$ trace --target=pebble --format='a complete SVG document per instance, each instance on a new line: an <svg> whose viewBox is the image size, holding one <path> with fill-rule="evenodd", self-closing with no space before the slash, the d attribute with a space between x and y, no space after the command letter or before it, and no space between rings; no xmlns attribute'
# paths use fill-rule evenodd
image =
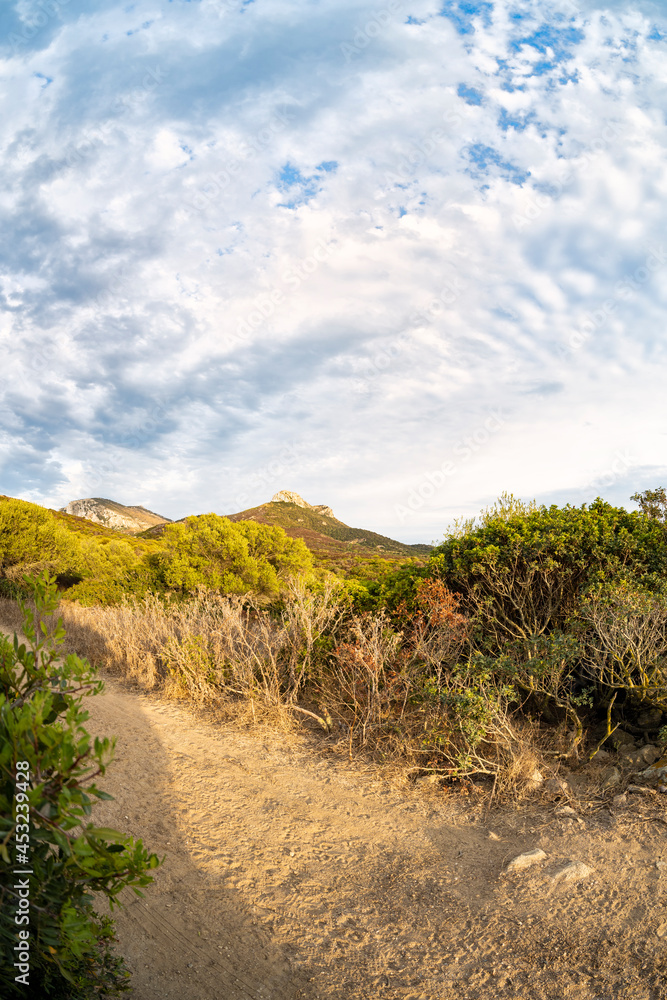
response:
<svg viewBox="0 0 667 1000"><path fill-rule="evenodd" d="M557 816L569 818L579 820L579 816L573 808L569 806L564 806L556 809L555 814Z"/></svg>
<svg viewBox="0 0 667 1000"><path fill-rule="evenodd" d="M642 776L649 777L667 778L667 758L663 757L652 764L644 771L642 772Z"/></svg>
<svg viewBox="0 0 667 1000"><path fill-rule="evenodd" d="M635 746L635 740L632 735L620 729L616 729L609 739L609 742L613 747L621 749L624 747L630 749Z"/></svg>
<svg viewBox="0 0 667 1000"><path fill-rule="evenodd" d="M489 840L495 841L499 841L500 839L499 835L498 835L494 832L489 832L488 837Z"/></svg>
<svg viewBox="0 0 667 1000"><path fill-rule="evenodd" d="M568 783L563 778L554 777L546 780L544 784L544 790L549 793L555 795L566 794L570 791Z"/></svg>
<svg viewBox="0 0 667 1000"><path fill-rule="evenodd" d="M625 793L614 795L613 800L613 806L617 808L621 808L627 805L628 799Z"/></svg>
<svg viewBox="0 0 667 1000"><path fill-rule="evenodd" d="M605 790L612 788L619 784L621 780L621 774L617 767L612 766L605 769L602 774L602 789Z"/></svg>
<svg viewBox="0 0 667 1000"><path fill-rule="evenodd" d="M547 858L546 852L538 848L522 854L514 858L508 865L507 872L521 871Z"/></svg>
<svg viewBox="0 0 667 1000"><path fill-rule="evenodd" d="M645 786L641 786L633 784L627 785L627 791L631 793L641 793L649 795L655 795L655 790Z"/></svg>
<svg viewBox="0 0 667 1000"><path fill-rule="evenodd" d="M572 862L553 876L554 881L572 882L581 880L590 876L594 871L594 869L582 862Z"/></svg>
<svg viewBox="0 0 667 1000"><path fill-rule="evenodd" d="M544 778L539 769L535 768L526 781L526 788L529 790L536 790L542 786L544 782Z"/></svg>
<svg viewBox="0 0 667 1000"><path fill-rule="evenodd" d="M428 785L435 785L441 782L442 778L442 774L433 774L421 775L416 779L419 784Z"/></svg>
<svg viewBox="0 0 667 1000"><path fill-rule="evenodd" d="M639 749L627 751L622 754L622 759L626 762L634 766L649 765L653 764L660 756L660 752L655 746L647 745Z"/></svg>
<svg viewBox="0 0 667 1000"><path fill-rule="evenodd" d="M663 713L661 709L657 708L653 708L645 711L638 715L637 720L637 725L641 727L649 728L653 727L658 728L663 718Z"/></svg>

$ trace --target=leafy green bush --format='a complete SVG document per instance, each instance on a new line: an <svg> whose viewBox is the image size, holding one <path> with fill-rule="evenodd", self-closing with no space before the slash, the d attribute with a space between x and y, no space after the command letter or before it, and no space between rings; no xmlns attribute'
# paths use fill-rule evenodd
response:
<svg viewBox="0 0 667 1000"><path fill-rule="evenodd" d="M464 609L478 622L478 642L489 652L499 652L508 640L530 641L536 636L564 627L584 591L614 579L628 577L656 590L663 586L667 569L667 539L661 524L639 513L630 513L598 499L588 507L554 506L490 517L479 527L449 538L434 550L428 565L428 574L441 577L447 585L462 596Z"/></svg>
<svg viewBox="0 0 667 1000"><path fill-rule="evenodd" d="M302 540L290 538L283 529L249 522L234 522L214 514L186 518L184 522L167 525L162 538L163 549L154 559L158 574L165 588L186 594L195 592L201 586L226 594L243 594L250 591L273 597L279 594L281 577L312 569L312 560L309 552Z"/></svg>
<svg viewBox="0 0 667 1000"><path fill-rule="evenodd" d="M58 658L65 634L61 621L52 621L59 602L54 578L43 575L34 583L35 612L22 605L27 646L0 636L0 853L8 867L0 892L0 953L2 957L0 988L3 997L20 996L91 998L103 992L112 996L128 989L128 976L121 961L110 953L114 927L108 917L99 916L92 905L94 892L105 895L112 906L121 890L130 885L135 891L153 881L148 872L159 864L157 857L145 850L142 843L109 828L97 828L88 820L95 800L111 798L94 783L104 772L113 752L113 741L90 737L83 725L88 716L82 700L103 690L90 665L73 654ZM19 931L29 930L29 990L14 978L24 970L14 968ZM29 890L29 911L19 898ZM12 874L24 869L25 875Z"/></svg>
<svg viewBox="0 0 667 1000"><path fill-rule="evenodd" d="M43 564L60 569L69 569L77 562L79 547L77 538L59 523L51 511L30 503L9 498L0 504L0 569L3 573L15 566Z"/></svg>

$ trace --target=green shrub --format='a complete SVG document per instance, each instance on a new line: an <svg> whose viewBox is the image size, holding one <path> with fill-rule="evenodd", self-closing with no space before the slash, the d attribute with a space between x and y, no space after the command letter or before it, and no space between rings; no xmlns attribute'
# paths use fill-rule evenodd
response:
<svg viewBox="0 0 667 1000"><path fill-rule="evenodd" d="M639 513L630 513L598 499L588 507L556 507L491 512L484 523L447 539L435 549L428 563L428 574L441 577L447 585L462 596L464 609L476 619L478 626L477 640L487 652L499 652L508 640L532 641L535 637L566 626L583 593L616 578L632 578L650 588L661 589L667 570L667 540L661 524Z"/></svg>
<svg viewBox="0 0 667 1000"><path fill-rule="evenodd" d="M70 569L78 561L79 549L78 539L58 522L51 511L24 501L9 499L0 503L0 570L5 572L15 566L43 564L59 569Z"/></svg>
<svg viewBox="0 0 667 1000"><path fill-rule="evenodd" d="M418 560L410 560L395 566L385 564L376 574L374 579L366 584L368 596L365 604L355 601L355 605L362 611L369 610L378 611L383 608L387 610L394 620L400 621L410 617L417 609L417 595L419 585L428 571Z"/></svg>
<svg viewBox="0 0 667 1000"><path fill-rule="evenodd" d="M98 775L103 775L113 752L113 741L90 737L83 725L88 716L82 700L103 690L90 665L73 654L58 658L65 634L61 621L52 621L59 602L54 578L43 575L34 584L35 613L22 605L27 646L0 636L0 853L7 868L0 891L0 952L2 956L1 996L67 997L82 1000L104 993L113 996L130 988L122 962L110 953L114 927L108 917L99 917L92 905L94 892L105 895L112 906L123 887L132 886L135 892L153 880L148 872L160 863L140 842L108 828L96 828L89 820L95 800L111 798L94 783ZM16 980L14 964L19 930L29 930L29 988ZM17 924L17 911L21 917L18 879L29 892L28 923ZM12 874L23 868L26 876Z"/></svg>
<svg viewBox="0 0 667 1000"><path fill-rule="evenodd" d="M280 580L290 574L312 569L312 558L303 540L290 538L283 529L249 522L234 523L227 518L212 514L186 518L184 522L167 525L162 538L163 550L153 559L164 587L187 594L196 592L198 587L206 587L224 594L243 594L249 592L274 597L280 593Z"/></svg>

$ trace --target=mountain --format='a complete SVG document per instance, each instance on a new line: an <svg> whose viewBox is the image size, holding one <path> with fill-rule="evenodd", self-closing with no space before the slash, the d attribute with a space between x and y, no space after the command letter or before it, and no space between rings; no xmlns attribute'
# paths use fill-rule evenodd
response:
<svg viewBox="0 0 667 1000"><path fill-rule="evenodd" d="M313 554L316 564L347 575L374 575L409 557L424 562L433 547L426 544L405 544L375 532L350 526L336 518L331 508L325 504L310 504L294 491L281 490L267 503L226 516L233 521L249 521L282 527L290 537L302 539ZM61 516L69 515L87 519L82 524L95 524L127 534L139 535L146 539L160 539L167 525L173 522L140 506L126 506L103 498L89 498L71 502L62 509Z"/></svg>
<svg viewBox="0 0 667 1000"><path fill-rule="evenodd" d="M280 502L292 503L303 508L310 509L327 516L333 518L334 516L332 509L326 505L312 505L308 503L298 494L287 490L283 490L275 494L272 498L271 503Z"/></svg>
<svg viewBox="0 0 667 1000"><path fill-rule="evenodd" d="M336 518L331 508L324 504L312 505L292 491L282 490L275 494L270 502L228 516L231 521L249 521L282 527L290 537L302 539L314 556L315 564L346 575L373 577L387 571L389 567L411 557L423 563L433 547L426 544L405 544L375 532L349 526ZM143 532L141 537L157 539L163 534L165 524L158 524Z"/></svg>
<svg viewBox="0 0 667 1000"><path fill-rule="evenodd" d="M62 508L59 512L78 517L126 534L137 534L155 526L170 523L169 519L148 510L142 506L128 506L103 498L88 498L73 501Z"/></svg>
<svg viewBox="0 0 667 1000"><path fill-rule="evenodd" d="M280 491L274 495L270 502L228 516L232 521L251 520L261 523L282 526L291 537L301 537L314 552L321 550L344 552L360 551L366 558L370 555L391 558L415 556L422 557L430 553L432 546L425 544L406 544L369 530L351 527L336 518L328 505L312 505L297 494L290 491Z"/></svg>

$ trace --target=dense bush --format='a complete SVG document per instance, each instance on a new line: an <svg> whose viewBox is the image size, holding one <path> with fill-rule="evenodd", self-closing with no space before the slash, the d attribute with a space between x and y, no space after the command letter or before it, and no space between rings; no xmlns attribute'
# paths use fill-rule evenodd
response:
<svg viewBox="0 0 667 1000"><path fill-rule="evenodd" d="M476 619L478 641L490 652L500 652L507 640L528 639L564 627L584 593L611 580L631 579L648 588L663 588L667 574L667 540L660 523L643 515L616 508L599 499L589 506L541 507L524 513L498 514L479 527L445 541L433 551L427 572L443 579L462 599L464 609Z"/></svg>
<svg viewBox="0 0 667 1000"><path fill-rule="evenodd" d="M276 599L287 575L312 572L312 558L303 541L290 538L282 528L249 522L232 523L229 519L212 514L188 518L183 522L167 525L161 538L148 539L116 535L103 528L98 534L80 530L76 520L62 521L62 515L30 503L5 498L0 505L0 577L8 594L25 572L46 569L56 575L63 596L87 606L117 604L129 595L141 599L149 593L187 595L194 594L200 586L225 594L253 593Z"/></svg>
<svg viewBox="0 0 667 1000"><path fill-rule="evenodd" d="M0 637L0 853L11 872L23 868L30 872L23 878L6 871L0 891L1 995L84 999L101 994L115 995L129 988L122 961L112 956L113 924L94 910L92 893L103 894L112 904L123 887L139 888L153 881L148 872L158 864L156 856L148 853L141 843L108 828L97 828L89 821L95 800L110 798L94 781L103 774L113 752L113 741L90 737L85 728L84 698L103 689L89 664L75 655L58 656L65 637L61 621L52 622L59 601L54 580L44 576L34 586L36 613L24 606L24 630L29 645ZM29 931L29 988L14 979L18 929ZM29 891L29 923L17 925L15 918L26 887ZM17 879L22 878L22 890L17 891Z"/></svg>
<svg viewBox="0 0 667 1000"><path fill-rule="evenodd" d="M249 522L236 523L214 514L186 518L184 522L167 525L162 538L162 550L154 559L159 575L166 589L192 594L201 586L225 594L241 594L249 592L275 597L280 593L280 580L289 574L310 570L313 566L310 554L303 540L290 538L283 529Z"/></svg>
<svg viewBox="0 0 667 1000"><path fill-rule="evenodd" d="M77 562L78 546L76 537L59 523L51 511L27 502L7 498L0 505L0 571L3 575L16 566L26 567L41 564L57 567L58 571L72 568Z"/></svg>
<svg viewBox="0 0 667 1000"><path fill-rule="evenodd" d="M511 498L496 505L478 524L470 522L435 549L426 570L455 591L471 621L470 652L484 657L497 680L507 680L528 698L524 706L552 722L564 717L571 725L573 749L583 740L585 716L607 715L611 727L611 704L628 718L641 709L665 707L666 657L665 603L667 587L667 533L652 507L633 513L598 500L587 507L523 507Z"/></svg>

